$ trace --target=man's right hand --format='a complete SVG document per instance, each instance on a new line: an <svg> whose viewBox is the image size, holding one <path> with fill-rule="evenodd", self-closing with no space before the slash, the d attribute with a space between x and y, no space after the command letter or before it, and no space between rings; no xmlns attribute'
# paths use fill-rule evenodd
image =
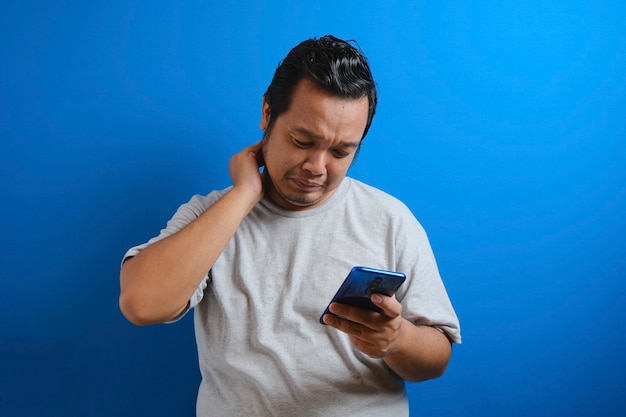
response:
<svg viewBox="0 0 626 417"><path fill-rule="evenodd" d="M232 156L229 165L229 171L235 189L249 190L256 199L255 204L262 199L264 194L262 177L258 169L263 165L262 148L262 141L259 142L246 148L240 152Z"/></svg>

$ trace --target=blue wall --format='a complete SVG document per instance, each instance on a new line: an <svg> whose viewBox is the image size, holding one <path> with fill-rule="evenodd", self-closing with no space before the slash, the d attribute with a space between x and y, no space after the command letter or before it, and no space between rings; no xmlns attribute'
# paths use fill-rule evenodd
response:
<svg viewBox="0 0 626 417"><path fill-rule="evenodd" d="M119 261L126 249L155 235L178 206L192 195L229 185L228 156L259 138L260 99L280 58L301 39L328 33L357 40L370 59L381 92L379 111L352 174L405 200L426 228L463 327L464 345L457 346L447 374L439 380L409 385L412 416L522 416L625 415L626 327L626 3L619 1L340 2L311 0L306 2L94 1L3 1L0 5L0 215L2 226L0 261L0 416L190 416L193 412L198 376L191 316L173 326L134 327L123 319L117 307Z"/></svg>

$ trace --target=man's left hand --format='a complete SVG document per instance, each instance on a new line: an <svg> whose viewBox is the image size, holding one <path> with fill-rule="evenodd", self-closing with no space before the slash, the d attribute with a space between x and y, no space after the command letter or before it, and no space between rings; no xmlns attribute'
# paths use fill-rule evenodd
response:
<svg viewBox="0 0 626 417"><path fill-rule="evenodd" d="M392 352L397 342L399 333L404 320L401 315L402 311L402 306L395 298L373 293L370 300L381 309L381 313L371 311L360 308L339 303L330 304L330 310L335 316L328 314L323 317L324 323L341 331L348 335L353 345L360 351L372 358L383 358Z"/></svg>

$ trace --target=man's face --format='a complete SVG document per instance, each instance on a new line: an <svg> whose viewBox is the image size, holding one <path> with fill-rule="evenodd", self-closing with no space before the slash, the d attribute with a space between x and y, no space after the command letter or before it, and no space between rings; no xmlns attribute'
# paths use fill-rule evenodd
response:
<svg viewBox="0 0 626 417"><path fill-rule="evenodd" d="M320 205L332 195L346 175L361 141L368 117L368 100L366 96L356 100L339 98L331 95L308 80L303 80L295 87L290 108L275 119L271 128L267 130L271 111L267 103L263 100L261 128L266 130L263 140L263 155L265 163L265 169L270 181L266 181L265 192L270 199L282 208L290 210L305 210Z"/></svg>

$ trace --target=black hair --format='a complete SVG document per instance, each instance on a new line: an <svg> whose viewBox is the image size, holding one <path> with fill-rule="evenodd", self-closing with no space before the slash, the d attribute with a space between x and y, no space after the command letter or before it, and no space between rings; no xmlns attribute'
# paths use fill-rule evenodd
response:
<svg viewBox="0 0 626 417"><path fill-rule="evenodd" d="M369 101L368 118L362 138L366 136L375 113L377 102L376 86L367 59L359 48L352 45L348 42L330 35L319 38L312 38L304 41L293 48L278 66L264 97L270 109L269 130L278 116L289 109L295 87L302 79L307 79L331 94L342 98L355 99L367 96Z"/></svg>

